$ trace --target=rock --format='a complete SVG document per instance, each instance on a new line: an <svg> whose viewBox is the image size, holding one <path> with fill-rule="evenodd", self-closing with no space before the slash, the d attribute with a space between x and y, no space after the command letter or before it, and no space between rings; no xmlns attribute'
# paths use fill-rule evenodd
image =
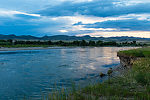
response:
<svg viewBox="0 0 150 100"><path fill-rule="evenodd" d="M136 57L129 56L123 55L122 55L118 53L117 56L119 57L121 66L125 68L131 68L133 64L134 61L140 58Z"/></svg>

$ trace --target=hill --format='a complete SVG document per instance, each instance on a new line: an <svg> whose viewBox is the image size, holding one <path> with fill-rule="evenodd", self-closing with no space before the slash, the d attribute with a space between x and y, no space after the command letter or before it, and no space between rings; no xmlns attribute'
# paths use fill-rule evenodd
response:
<svg viewBox="0 0 150 100"><path fill-rule="evenodd" d="M86 41L91 40L93 40L98 41L96 40L111 41L149 41L150 39L150 38L146 38L130 37L126 37L128 36L124 37L107 37L109 38L101 37L92 37L88 35L80 37L76 36L59 35L49 36L37 37L29 35L25 35L17 36L13 34L11 35L4 35L0 34L0 39L2 40L6 40L10 39L15 40L50 40L55 41L59 40L66 41L83 40L88 40Z"/></svg>

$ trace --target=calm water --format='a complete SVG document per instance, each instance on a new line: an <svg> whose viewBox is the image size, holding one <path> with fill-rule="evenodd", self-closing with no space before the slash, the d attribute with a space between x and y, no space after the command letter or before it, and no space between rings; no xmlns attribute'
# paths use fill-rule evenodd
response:
<svg viewBox="0 0 150 100"><path fill-rule="evenodd" d="M88 83L89 83L89 79L92 83L93 80L97 81L97 82L102 80L98 77L100 71L101 72L105 72L107 71L109 67L111 67L115 66L119 64L119 59L117 56L117 51L125 49L131 49L129 48L107 47L97 47L93 48L59 48L55 49L39 50L31 50L9 51L1 51L0 54L0 100L19 100L25 96L30 96L31 98L38 99L40 98L41 94L45 94L52 90L56 85L58 87L56 88L66 87L70 87L72 83L73 82L74 82L80 85L84 85Z"/></svg>

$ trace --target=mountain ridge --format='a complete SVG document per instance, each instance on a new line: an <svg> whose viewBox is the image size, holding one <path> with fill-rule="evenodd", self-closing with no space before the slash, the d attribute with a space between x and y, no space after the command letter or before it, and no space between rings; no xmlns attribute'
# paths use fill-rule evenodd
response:
<svg viewBox="0 0 150 100"><path fill-rule="evenodd" d="M112 41L149 41L150 39L150 38L146 38L132 37L125 36L119 37L92 37L88 35L79 37L77 36L60 35L48 36L38 37L30 35L23 35L17 36L13 34L9 35L6 35L0 34L0 39L2 40L6 40L10 39L15 40L57 40L68 41L83 40L89 40L87 41L92 40L96 40L94 41L99 40L109 41L107 40Z"/></svg>

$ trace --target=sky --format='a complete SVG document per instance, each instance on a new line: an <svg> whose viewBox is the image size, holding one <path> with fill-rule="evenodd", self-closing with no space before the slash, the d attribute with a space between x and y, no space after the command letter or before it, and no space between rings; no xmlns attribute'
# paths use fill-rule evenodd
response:
<svg viewBox="0 0 150 100"><path fill-rule="evenodd" d="M61 35L80 36L89 35L95 37L116 37L120 36L139 37L150 38L150 0L0 0L0 34L10 35L8 34L22 35L43 36Z"/></svg>

